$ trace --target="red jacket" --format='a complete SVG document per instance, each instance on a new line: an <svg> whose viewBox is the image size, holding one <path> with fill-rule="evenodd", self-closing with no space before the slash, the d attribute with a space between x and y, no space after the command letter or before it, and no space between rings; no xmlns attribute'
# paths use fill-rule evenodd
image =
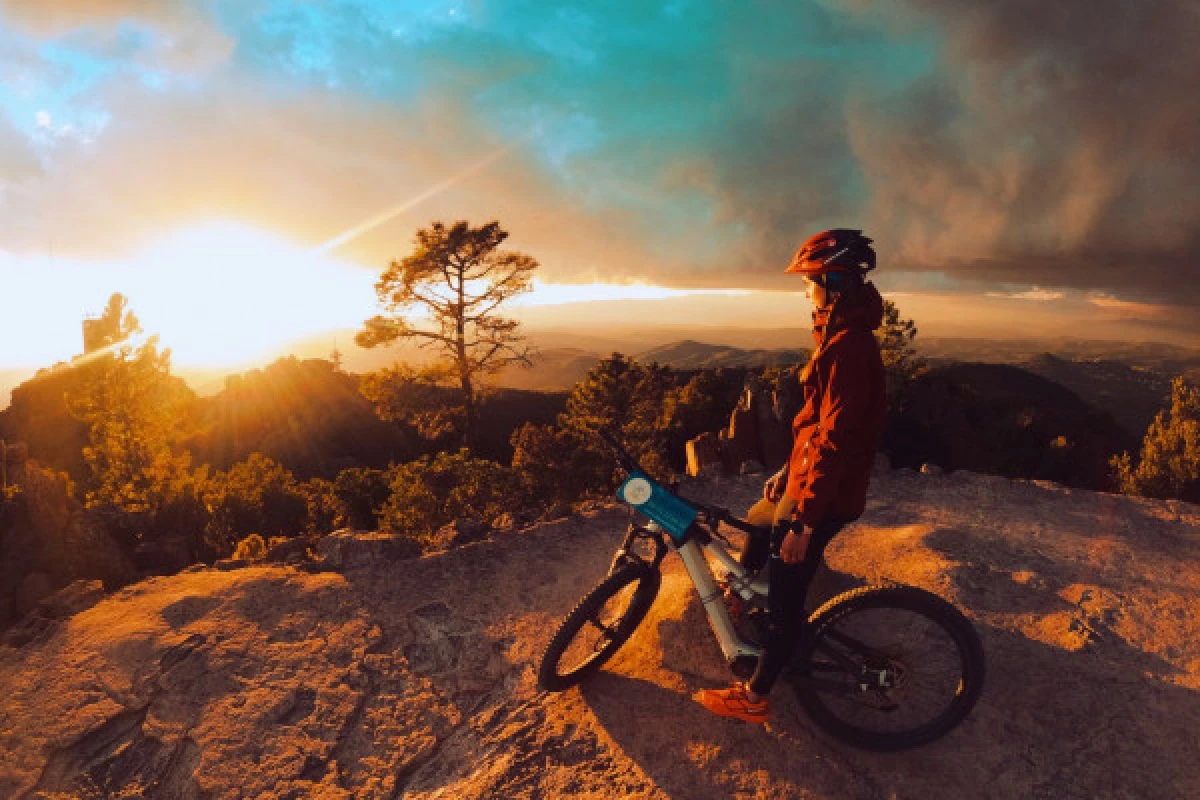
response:
<svg viewBox="0 0 1200 800"><path fill-rule="evenodd" d="M827 311L814 313L814 335L818 348L800 376L806 404L793 421L793 442L786 493L797 502L796 516L808 527L830 518L853 520L863 513L874 457L886 419L885 371L873 331L883 323L883 300L873 285L867 282L865 299L851 309L838 310L831 319Z"/></svg>

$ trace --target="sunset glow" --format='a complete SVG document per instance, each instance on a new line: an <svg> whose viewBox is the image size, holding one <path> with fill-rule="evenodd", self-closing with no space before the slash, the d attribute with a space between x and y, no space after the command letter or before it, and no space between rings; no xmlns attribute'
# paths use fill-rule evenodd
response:
<svg viewBox="0 0 1200 800"><path fill-rule="evenodd" d="M1015 24L1002 5L795 3L763 13L696 3L617 3L578 12L500 3L281 3L266 4L0 3L0 271L6 308L0 369L41 367L79 353L81 320L119 290L181 365L237 367L286 353L292 341L354 330L376 311L373 283L387 263L411 253L413 233L434 220L499 221L511 235L504 245L538 259L533 291L509 304L511 314L531 326L684 324L766 328L804 323L782 270L800 239L823 227L860 226L875 240L880 262L873 279L931 336L1059 335L1198 343L1196 156L1193 15L1145 4L1124 23L1071 47L1078 26L1048 3ZM1139 102L1138 114L1111 113L1111 64ZM1152 36L1154 59L1132 43ZM1063 63L1060 71L1043 70L1048 53ZM1013 92L1014 74L1030 82Z"/></svg>
<svg viewBox="0 0 1200 800"><path fill-rule="evenodd" d="M30 302L13 305L3 319L3 334L10 344L5 353L8 366L35 367L69 359L81 352L81 320L98 313L114 290L125 294L146 335L159 335L162 346L172 349L173 361L182 367L230 369L255 365L285 352L291 343L326 331L358 327L377 310L374 286L379 272L239 222L210 221L171 231L124 260L90 262L55 258L0 258L0 277L7 286L17 286ZM532 291L513 300L514 312L520 315L520 309L627 300L647 301L699 297L744 297L755 293L745 290L678 289L644 284L559 284L535 280Z"/></svg>
<svg viewBox="0 0 1200 800"><path fill-rule="evenodd" d="M81 319L100 311L112 291L126 294L147 335L159 334L162 346L172 349L174 362L183 366L233 368L263 360L291 341L326 329L358 325L371 312L374 275L360 267L322 255L278 237L243 224L224 221L200 224L168 233L123 261L89 262L62 259L6 260L1 267L7 285L19 285L28 301L11 309L4 322L6 338L14 344L6 354L13 365L44 366L81 352Z"/></svg>

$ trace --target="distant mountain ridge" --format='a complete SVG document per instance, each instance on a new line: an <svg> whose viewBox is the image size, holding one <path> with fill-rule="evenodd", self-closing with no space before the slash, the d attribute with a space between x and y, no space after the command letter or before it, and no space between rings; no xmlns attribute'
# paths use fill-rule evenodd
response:
<svg viewBox="0 0 1200 800"><path fill-rule="evenodd" d="M633 353L635 359L644 363L655 363L682 371L727 368L754 368L789 365L807 362L810 351L805 349L744 348L685 339ZM531 367L511 366L494 377L495 384L502 387L541 391L567 391L585 377L588 371L609 354L577 348L549 348L538 351L533 357Z"/></svg>
<svg viewBox="0 0 1200 800"><path fill-rule="evenodd" d="M680 370L690 370L720 368L750 368L788 365L806 362L811 351L806 349L748 349L724 345L712 344L691 340L682 340L643 351L635 356L639 361L654 362Z"/></svg>
<svg viewBox="0 0 1200 800"><path fill-rule="evenodd" d="M1062 358L1047 352L1019 362L1015 365L1069 389L1095 406L1108 412L1129 432L1140 436L1154 419L1155 415L1169 403L1171 379L1177 372L1140 366L1134 366L1115 360L1087 360Z"/></svg>
<svg viewBox="0 0 1200 800"><path fill-rule="evenodd" d="M600 332L585 334L569 330L529 330L528 339L538 352L531 369L514 367L501 372L494 384L502 387L558 392L572 387L598 361L615 351L680 369L759 366L793 363L806 351L803 347L778 346L784 343L806 344L812 339L806 330L766 330L689 327ZM1184 375L1200 383L1200 350L1160 342L1127 342L1062 338L1028 339L993 339L942 337L918 337L917 350L929 360L1019 364L1047 354L1069 362L1106 362L1155 371L1164 376ZM353 344L354 329L344 329L310 337L281 351L276 355L328 359L335 348L341 352L343 370L353 373L369 372L400 361L426 363L430 355L414 346L402 344L368 351ZM215 394L223 388L225 375L248 371L244 368L224 370L180 366L174 369L201 397ZM8 405L8 393L38 371L30 369L0 370L0 410ZM1086 396L1087 380L1061 375L1064 382ZM1108 409L1126 425L1136 424L1113 407ZM1035 363L1031 370L1055 380ZM1137 399L1134 405L1142 409L1148 400ZM1146 419L1146 413L1139 410L1135 420Z"/></svg>

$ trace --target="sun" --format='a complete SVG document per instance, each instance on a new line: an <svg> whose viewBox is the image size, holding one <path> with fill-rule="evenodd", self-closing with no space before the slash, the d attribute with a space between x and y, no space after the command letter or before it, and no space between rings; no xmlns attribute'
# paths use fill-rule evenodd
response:
<svg viewBox="0 0 1200 800"><path fill-rule="evenodd" d="M359 326L374 308L373 271L321 254L286 239L241 223L221 221L196 225L167 234L146 247L129 264L124 291L147 334L159 334L163 346L171 349L174 364L193 367L238 367L260 362L285 350L290 342L324 331Z"/></svg>

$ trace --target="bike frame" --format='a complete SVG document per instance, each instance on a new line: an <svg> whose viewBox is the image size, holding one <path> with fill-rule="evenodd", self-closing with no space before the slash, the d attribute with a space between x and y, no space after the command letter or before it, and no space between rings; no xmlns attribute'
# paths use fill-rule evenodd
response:
<svg viewBox="0 0 1200 800"><path fill-rule="evenodd" d="M735 674L745 673L756 664L762 648L744 639L738 634L705 555L709 554L730 573L732 586L744 600L768 596L768 584L762 580L752 580L750 574L721 544L719 540L727 541L717 531L719 524L724 522L749 534L758 533L759 529L719 508L690 503L705 514L704 522L696 519L678 539L650 518L643 524L631 524L624 541L614 558L613 567L625 558L639 558L629 553L636 538L646 538L654 543L655 551L652 567L658 570L669 549L678 553L698 594L727 664ZM599 436L613 451L621 467L628 472L645 473L636 461L621 447L612 433L601 429ZM845 682L824 680L807 675L793 675L793 681L799 686L829 692L847 693ZM871 648L845 635L831 633L830 638L847 647L865 655L872 654ZM855 670L858 666L845 655L823 646L820 651L828 655L844 669ZM858 688L865 691L875 681L860 678Z"/></svg>
<svg viewBox="0 0 1200 800"><path fill-rule="evenodd" d="M654 542L656 550L652 566L659 568L663 559L670 551L678 554L698 594L714 635L729 667L736 675L741 667L747 672L756 662L763 649L739 635L713 574L707 554L730 573L730 583L744 600L767 596L768 586L764 579L757 579L712 535L697 524L681 542L677 542L656 523L649 520L643 524L631 524L622 547L618 551L614 564L627 556L636 538L645 538ZM798 686L829 692L846 694L855 690L843 681L824 680L818 677L794 674L791 679ZM859 665L834 649L821 647L821 652L835 660L843 671L857 670ZM870 653L871 649L863 643L836 632L831 632L830 637L849 649L862 653ZM856 688L865 690L868 685L860 683Z"/></svg>
<svg viewBox="0 0 1200 800"><path fill-rule="evenodd" d="M760 647L744 639L738 634L705 554L706 552L731 574L731 582L747 601L755 596L765 597L767 592L766 581L752 581L750 573L714 538L695 525L683 542L677 542L652 520L640 525L631 525L625 541L618 553L618 560L628 552L635 538L648 538L656 543L654 566L658 566L669 550L677 553L700 597L703 607L726 660L731 666L741 659L757 659L761 651Z"/></svg>

